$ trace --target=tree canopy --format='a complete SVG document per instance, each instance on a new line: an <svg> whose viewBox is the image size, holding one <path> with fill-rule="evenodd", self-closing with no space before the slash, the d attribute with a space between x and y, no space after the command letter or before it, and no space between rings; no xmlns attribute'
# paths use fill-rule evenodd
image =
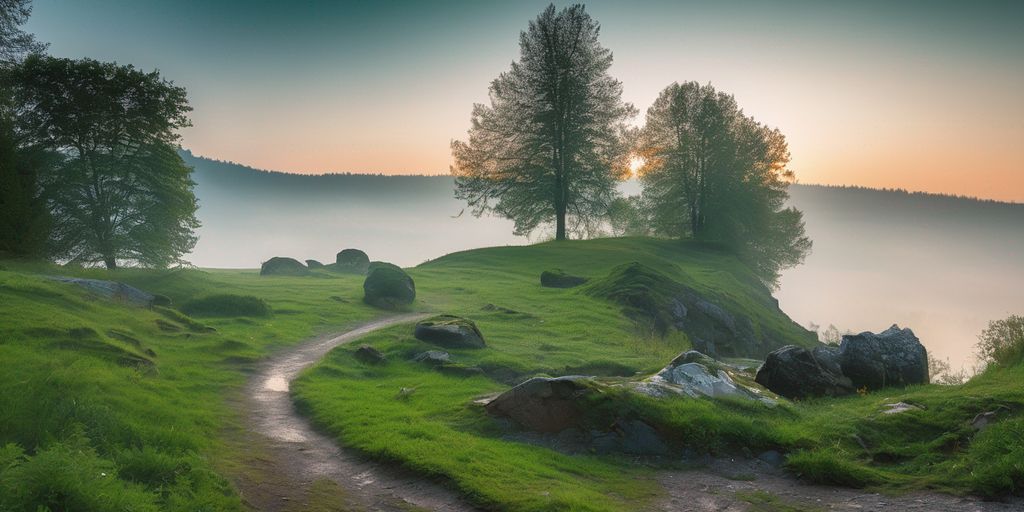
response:
<svg viewBox="0 0 1024 512"><path fill-rule="evenodd" d="M39 176L53 220L51 251L54 258L81 263L103 262L108 268L115 268L119 262L163 267L176 262L195 245L196 204L190 172L176 152L177 129L189 125L187 114L190 110L184 90L161 78L158 72L145 73L132 67L86 59L76 60L33 55L13 69L12 78L18 141L24 146L56 155L57 161Z"/></svg>
<svg viewBox="0 0 1024 512"><path fill-rule="evenodd" d="M779 130L767 128L743 113L732 96L693 82L668 85L649 109L639 137L638 152L646 161L640 171L653 230L660 235L691 238L724 244L734 250L766 283L776 284L781 270L801 262L810 249L812 242L805 236L801 212L791 208L784 208L791 171L787 167L789 153L785 138Z"/></svg>
<svg viewBox="0 0 1024 512"><path fill-rule="evenodd" d="M490 211L514 221L517 234L528 234L542 225L555 224L555 239L565 239L568 232L585 233L598 223L616 196L616 182L627 170L630 149L624 137L625 121L635 113L633 107L621 100L622 84L607 73L612 63L612 53L598 43L599 26L579 4L558 11L552 4L520 34L520 59L490 85L490 105L474 105L468 140L451 143L455 163L451 170L456 179L456 197L467 201L476 216Z"/></svg>

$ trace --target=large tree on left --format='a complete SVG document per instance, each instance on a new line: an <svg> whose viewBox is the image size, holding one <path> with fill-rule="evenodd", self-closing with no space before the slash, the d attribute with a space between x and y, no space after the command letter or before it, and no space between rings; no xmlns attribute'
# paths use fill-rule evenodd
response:
<svg viewBox="0 0 1024 512"><path fill-rule="evenodd" d="M131 67L87 59L77 60L32 55L14 69L12 79L17 136L23 146L58 155L57 162L39 176L52 217L51 250L54 258L78 263L102 263L111 269L123 264L163 267L176 263L194 247L197 202L192 190L191 170L177 154L178 129L190 125L185 90L160 77L158 72L147 73Z"/></svg>

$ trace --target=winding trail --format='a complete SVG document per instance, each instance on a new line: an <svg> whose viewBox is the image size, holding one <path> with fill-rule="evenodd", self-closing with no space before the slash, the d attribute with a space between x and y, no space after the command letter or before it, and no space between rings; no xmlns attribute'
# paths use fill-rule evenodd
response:
<svg viewBox="0 0 1024 512"><path fill-rule="evenodd" d="M351 450L339 447L333 439L319 432L298 412L289 395L289 386L302 370L320 360L328 351L377 330L426 318L429 314L412 313L392 316L370 322L340 334L321 337L285 350L267 360L251 378L245 389L242 404L246 425L240 441L250 452L247 467L236 482L245 502L254 509L262 511L319 510L359 510L404 511L421 509L451 512L475 510L464 502L455 492L419 475L370 461Z"/></svg>

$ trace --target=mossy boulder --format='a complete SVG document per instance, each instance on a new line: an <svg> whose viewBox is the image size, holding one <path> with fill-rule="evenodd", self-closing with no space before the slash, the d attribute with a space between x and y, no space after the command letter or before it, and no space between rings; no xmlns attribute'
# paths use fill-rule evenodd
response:
<svg viewBox="0 0 1024 512"><path fill-rule="evenodd" d="M388 262L378 261L373 261L368 264L367 270L367 274L378 268L389 268L400 271L405 271L400 267L392 263Z"/></svg>
<svg viewBox="0 0 1024 512"><path fill-rule="evenodd" d="M322 268L324 267L324 264L314 259L309 259L305 260L307 267L311 269Z"/></svg>
<svg viewBox="0 0 1024 512"><path fill-rule="evenodd" d="M468 319L452 315L440 315L417 323L414 330L414 335L417 339L440 346L448 348L484 348L486 345L482 334L474 322Z"/></svg>
<svg viewBox="0 0 1024 512"><path fill-rule="evenodd" d="M369 265L369 259L366 253L360 250L351 248L343 250L337 254L335 263L333 270L344 273L367 274Z"/></svg>
<svg viewBox="0 0 1024 512"><path fill-rule="evenodd" d="M356 359L366 364L376 365L386 362L386 358L384 354L374 347L363 344L353 354Z"/></svg>
<svg viewBox="0 0 1024 512"><path fill-rule="evenodd" d="M569 274L560 269L548 270L542 272L540 278L541 286L553 288L570 288L582 285L589 280L585 277L577 276Z"/></svg>
<svg viewBox="0 0 1024 512"><path fill-rule="evenodd" d="M296 259L285 257L274 257L262 264L260 274L262 276L272 275L287 276L304 276L310 273L309 268L304 265Z"/></svg>
<svg viewBox="0 0 1024 512"><path fill-rule="evenodd" d="M380 267L371 272L364 281L364 302L373 306L388 309L396 309L411 304L415 299L416 294L414 281L408 274L401 270L388 267Z"/></svg>

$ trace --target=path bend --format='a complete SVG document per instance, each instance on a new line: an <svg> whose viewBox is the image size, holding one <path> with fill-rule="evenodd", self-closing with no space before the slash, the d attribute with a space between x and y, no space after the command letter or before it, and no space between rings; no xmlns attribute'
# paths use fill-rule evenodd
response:
<svg viewBox="0 0 1024 512"><path fill-rule="evenodd" d="M250 379L244 390L245 427L259 448L252 456L251 466L240 478L239 486L244 501L255 510L272 512L305 509L314 501L329 503L327 510L398 510L422 509L449 512L476 510L464 502L456 492L409 471L376 463L351 450L340 446L331 438L316 430L305 416L299 413L289 395L290 384L302 370L316 363L333 348L356 340L374 331L427 318L429 314L409 313L391 316L369 322L339 334L323 336L284 350L268 359Z"/></svg>

